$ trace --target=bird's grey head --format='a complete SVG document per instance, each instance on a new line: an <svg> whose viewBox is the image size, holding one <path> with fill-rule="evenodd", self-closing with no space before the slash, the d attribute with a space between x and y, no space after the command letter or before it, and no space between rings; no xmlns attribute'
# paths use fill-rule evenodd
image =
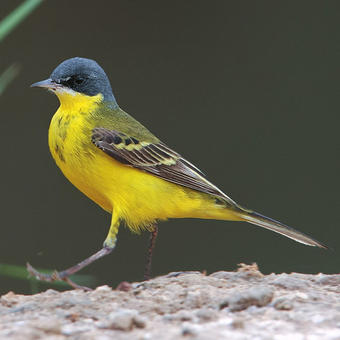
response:
<svg viewBox="0 0 340 340"><path fill-rule="evenodd" d="M91 96L101 93L103 96L105 101L115 102L115 100L109 80L103 69L99 65L96 61L85 58L75 57L66 60L59 64L49 77L54 82L79 93L85 94Z"/></svg>

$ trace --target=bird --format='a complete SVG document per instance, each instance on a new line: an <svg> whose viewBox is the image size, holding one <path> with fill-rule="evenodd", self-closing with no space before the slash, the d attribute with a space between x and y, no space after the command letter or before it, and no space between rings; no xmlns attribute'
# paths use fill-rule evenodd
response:
<svg viewBox="0 0 340 340"><path fill-rule="evenodd" d="M120 224L125 223L132 232L146 230L151 233L145 277L150 278L152 251L156 240L159 222L172 218L193 218L238 221L244 221L276 232L303 244L327 249L326 245L282 223L240 205L207 179L205 175L194 165L160 140L145 127L126 112L120 108L113 93L109 79L101 66L95 60L79 57L73 57L62 62L55 68L48 79L30 85L47 89L58 97L60 106L51 119L48 136L49 149L57 165L68 180L83 193L106 211L112 215L111 222L107 236L101 249L83 261L63 271L49 275L40 273L28 263L28 271L39 279L47 281L62 280L68 282L72 287L86 289L71 280L69 276L102 257L112 252L115 247Z"/></svg>

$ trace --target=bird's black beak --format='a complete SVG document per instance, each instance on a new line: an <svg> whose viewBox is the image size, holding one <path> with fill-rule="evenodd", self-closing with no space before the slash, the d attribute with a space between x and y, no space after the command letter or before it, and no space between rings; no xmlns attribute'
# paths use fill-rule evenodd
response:
<svg viewBox="0 0 340 340"><path fill-rule="evenodd" d="M39 82L34 83L29 87L38 87L50 89L57 89L55 88L59 85L51 79L50 78Z"/></svg>

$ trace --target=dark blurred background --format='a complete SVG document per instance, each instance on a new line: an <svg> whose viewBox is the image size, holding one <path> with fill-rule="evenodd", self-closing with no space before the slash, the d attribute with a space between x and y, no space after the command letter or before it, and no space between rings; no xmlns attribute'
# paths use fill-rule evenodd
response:
<svg viewBox="0 0 340 340"><path fill-rule="evenodd" d="M202 169L211 181L241 204L284 222L331 246L335 251L327 251L305 246L273 233L244 223L201 220L171 220L161 225L153 263L153 275L184 270L205 270L209 273L220 270L234 270L239 262L257 262L263 273L278 272L335 273L339 271L339 125L339 1L120 1L45 1L1 44L0 71L14 61L21 65L21 73L1 97L1 218L0 263L23 265L28 261L41 268L63 269L83 259L100 248L108 230L110 217L69 183L56 166L49 153L47 142L47 132L50 120L58 105L57 97L29 87L31 83L47 78L52 70L64 59L76 56L93 58L101 64L111 80L115 95L120 106L140 121L165 142ZM135 235L121 227L116 251L81 272L97 276L99 284L115 286L123 280L142 280L148 234ZM29 283L1 277L0 291L29 292ZM0 6L0 19L11 11L22 1L2 0Z"/></svg>

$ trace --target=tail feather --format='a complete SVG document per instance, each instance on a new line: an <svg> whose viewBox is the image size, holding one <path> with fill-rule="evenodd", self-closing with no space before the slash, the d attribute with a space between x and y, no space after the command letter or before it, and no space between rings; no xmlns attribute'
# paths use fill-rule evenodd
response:
<svg viewBox="0 0 340 340"><path fill-rule="evenodd" d="M243 220L253 224L273 231L283 235L296 241L306 245L320 247L320 248L329 249L326 245L310 237L305 234L294 229L280 222L262 215L256 212L250 211L241 211L240 216Z"/></svg>

